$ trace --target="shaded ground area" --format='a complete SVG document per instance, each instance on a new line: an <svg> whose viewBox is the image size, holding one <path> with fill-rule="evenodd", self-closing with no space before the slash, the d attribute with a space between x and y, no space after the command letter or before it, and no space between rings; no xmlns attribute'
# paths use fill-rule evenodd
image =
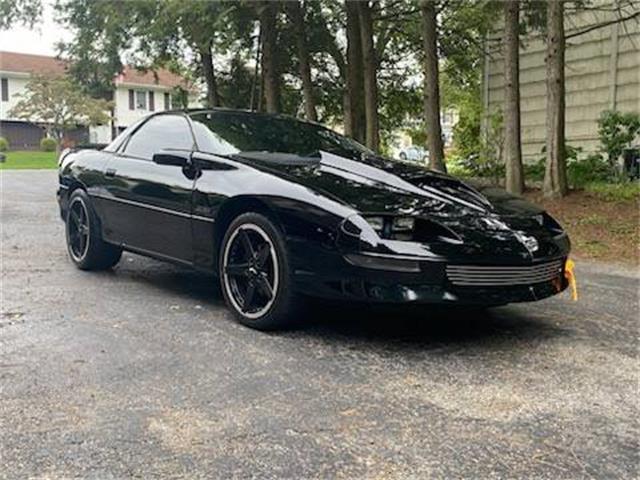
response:
<svg viewBox="0 0 640 480"><path fill-rule="evenodd" d="M3 172L2 221L3 301L0 322L0 478L42 477L47 478L327 478L638 478L638 278L630 271L579 262L581 302L571 303L567 295L537 303L508 306L482 315L457 312L375 310L364 307L341 308L316 305L302 329L278 334L258 333L235 324L224 308L214 281L206 276L127 254L114 272L86 273L75 270L67 259L54 201L55 172Z"/></svg>
<svg viewBox="0 0 640 480"><path fill-rule="evenodd" d="M531 200L545 207L568 231L573 244L573 254L576 258L606 261L635 266L640 265L640 199L628 200L614 200L586 191L573 191L566 197L560 200L552 200L544 199L539 191L531 191L526 196Z"/></svg>

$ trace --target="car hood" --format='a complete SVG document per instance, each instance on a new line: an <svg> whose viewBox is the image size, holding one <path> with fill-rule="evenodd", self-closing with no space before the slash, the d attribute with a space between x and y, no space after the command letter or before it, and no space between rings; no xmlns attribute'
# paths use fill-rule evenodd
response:
<svg viewBox="0 0 640 480"><path fill-rule="evenodd" d="M553 233L546 228L541 220L542 209L499 188L477 188L445 174L375 156L358 160L324 152L317 157L301 157L296 155L249 152L236 155L237 159L254 167L279 177L305 186L321 194L351 207L362 214L386 214L424 217L437 222L455 232L463 242L462 246L441 245L429 246L429 254L444 255L452 259L459 253L462 259L471 256L481 258L485 255L498 256L505 261L529 261L538 258L562 255L568 248L566 242L559 246ZM525 245L533 238L538 245L534 252Z"/></svg>
<svg viewBox="0 0 640 480"><path fill-rule="evenodd" d="M357 160L321 151L319 157L301 157L296 155L255 152L237 153L236 158L275 175L305 186L364 213L399 214L410 215L433 214L440 212L444 215L478 215L529 216L540 213L541 209L498 188L477 188L445 174L376 156L371 156L361 160Z"/></svg>

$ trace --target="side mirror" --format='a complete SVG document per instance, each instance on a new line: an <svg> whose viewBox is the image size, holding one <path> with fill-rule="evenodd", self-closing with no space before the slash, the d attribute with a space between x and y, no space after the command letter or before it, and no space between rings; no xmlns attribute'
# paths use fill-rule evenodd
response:
<svg viewBox="0 0 640 480"><path fill-rule="evenodd" d="M152 160L155 163L161 165L167 165L183 167L190 163L190 152L161 152L153 155Z"/></svg>

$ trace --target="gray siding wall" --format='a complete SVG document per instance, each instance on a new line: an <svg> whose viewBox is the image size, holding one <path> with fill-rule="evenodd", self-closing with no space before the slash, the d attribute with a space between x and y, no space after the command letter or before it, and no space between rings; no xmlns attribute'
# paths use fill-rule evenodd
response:
<svg viewBox="0 0 640 480"><path fill-rule="evenodd" d="M621 111L640 112L640 26L637 18L619 24L606 26L567 40L565 64L566 88L566 125L567 143L574 147L582 147L586 153L597 151L599 147L597 128L597 120L603 110L611 108ZM525 161L531 161L542 157L541 151L545 143L546 75L544 40L533 35L524 39L520 52L521 105L523 154ZM500 51L488 56L486 64L484 100L490 112L502 108L504 96L503 60ZM591 11L569 14L565 19L566 35L615 18L617 14L607 11ZM612 6L610 2L598 2L603 7Z"/></svg>

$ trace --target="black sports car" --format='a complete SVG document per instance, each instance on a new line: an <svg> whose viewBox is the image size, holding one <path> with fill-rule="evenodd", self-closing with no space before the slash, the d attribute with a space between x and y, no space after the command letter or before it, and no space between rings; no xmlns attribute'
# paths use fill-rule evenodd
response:
<svg viewBox="0 0 640 480"><path fill-rule="evenodd" d="M224 110L193 110L158 113L132 125L101 151L87 150L66 152L60 159L58 197L71 259L80 269L103 269L115 266L124 250L217 273L226 303L242 323L260 329L277 328L290 319L296 300L303 295L373 302L468 304L486 306L537 300L556 294L567 287L564 271L570 245L567 235L551 215L519 198L493 188L476 189L447 175L381 157L356 142L319 125L281 116Z"/></svg>

